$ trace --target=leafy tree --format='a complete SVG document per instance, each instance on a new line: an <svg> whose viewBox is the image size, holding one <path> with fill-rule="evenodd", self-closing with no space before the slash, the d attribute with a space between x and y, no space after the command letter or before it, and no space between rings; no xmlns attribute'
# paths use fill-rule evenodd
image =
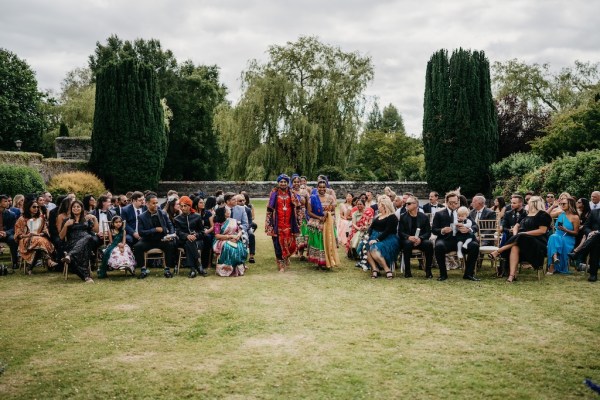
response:
<svg viewBox="0 0 600 400"><path fill-rule="evenodd" d="M503 98L509 94L526 103L535 110L558 112L577 108L589 100L600 88L600 63L594 63L575 61L575 66L563 68L556 74L552 73L549 64L541 64L535 63L530 65L516 59L503 62L496 62L493 66L495 91L497 98Z"/></svg>
<svg viewBox="0 0 600 400"><path fill-rule="evenodd" d="M248 70L242 73L242 98L234 108L221 107L215 120L228 152L228 173L232 179L246 179L249 171L257 171L258 166L262 167L265 174L262 178L272 178L282 171L294 171L314 177L321 166L334 165L342 169L346 168L349 149L357 137L357 130L363 107L362 93L373 76L371 59L354 52L350 53L322 43L316 37L301 37L295 42L289 42L284 46L271 46L268 51L269 59L264 65L255 60L250 62Z"/></svg>
<svg viewBox="0 0 600 400"><path fill-rule="evenodd" d="M532 141L532 151L542 156L545 160L549 160L565 154L573 155L579 151L591 150L600 148L600 101L591 101L588 105L583 106L576 110L563 112L554 117L546 129L547 134Z"/></svg>
<svg viewBox="0 0 600 400"><path fill-rule="evenodd" d="M110 189L119 192L135 189L154 189L157 185L162 171L167 150L167 140L155 71L151 67L132 59L125 59L103 67L96 76L96 104L92 137L92 153L89 165L105 182Z"/></svg>
<svg viewBox="0 0 600 400"><path fill-rule="evenodd" d="M0 47L0 148L6 150L16 150L15 140L22 140L22 150L33 151L39 151L41 147L42 134L46 126L43 110L43 102L46 96L38 90L35 74L24 60L19 59L15 54Z"/></svg>
<svg viewBox="0 0 600 400"><path fill-rule="evenodd" d="M441 50L433 54L427 65L423 125L423 139L425 155L427 181L431 189L442 192L461 187L464 194L471 195L477 192L487 192L489 188L489 167L495 159L497 152L498 138L496 109L492 98L489 73L489 63L483 52L460 50L454 51L450 59L446 50Z"/></svg>
<svg viewBox="0 0 600 400"><path fill-rule="evenodd" d="M221 155L217 136L213 129L214 108L225 100L226 88L219 81L219 70L217 66L195 66L190 60L179 65L172 51L163 49L159 41L155 39L146 40L124 41L114 35L109 37L105 45L97 43L94 55L90 56L90 69L95 72L114 61L132 59L152 67L157 76L159 89L163 100L164 115L169 139L168 155L162 177L164 179L216 179Z"/></svg>
<svg viewBox="0 0 600 400"><path fill-rule="evenodd" d="M75 137L82 136L90 136L92 131L95 103L95 92L96 86L93 80L92 70L88 68L77 68L68 72L61 85L61 93L58 99L58 111L61 123L65 125L69 132L69 136Z"/></svg>
<svg viewBox="0 0 600 400"><path fill-rule="evenodd" d="M498 152L498 159L502 159L512 154L520 152L527 152L531 150L531 141L544 135L543 129L550 121L549 114L539 109L531 109L526 102L513 95L506 95L496 103L498 114L498 131L499 135Z"/></svg>

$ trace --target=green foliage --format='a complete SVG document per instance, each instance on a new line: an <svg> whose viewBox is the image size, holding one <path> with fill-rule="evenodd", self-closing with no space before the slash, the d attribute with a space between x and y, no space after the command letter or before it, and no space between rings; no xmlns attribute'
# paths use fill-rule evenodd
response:
<svg viewBox="0 0 600 400"><path fill-rule="evenodd" d="M60 195L65 195L72 192L75 193L78 199L82 199L85 195L90 194L94 195L96 198L106 191L104 184L97 176L89 172L77 171L58 174L52 177L48 185L48 190L56 197Z"/></svg>
<svg viewBox="0 0 600 400"><path fill-rule="evenodd" d="M167 139L164 126L163 111L159 98L156 76L152 68L128 58L115 64L109 64L96 75L96 105L92 138L93 148L89 166L104 180L111 190L122 192L137 189L152 189L157 186L162 171L167 150Z"/></svg>
<svg viewBox="0 0 600 400"><path fill-rule="evenodd" d="M46 127L47 122L43 113L43 102L45 95L38 91L35 74L27 63L19 58L13 53L0 47L0 148L6 150L16 150L15 140L22 140L22 145L21 149L27 151L41 151L42 133Z"/></svg>
<svg viewBox="0 0 600 400"><path fill-rule="evenodd" d="M347 180L347 175L346 171L337 166L331 165L324 165L319 169L319 174L327 176L329 181L343 181Z"/></svg>
<svg viewBox="0 0 600 400"><path fill-rule="evenodd" d="M45 186L43 178L37 170L31 167L16 165L4 164L0 166L0 184L2 193L11 195L20 194L40 193L45 190Z"/></svg>
<svg viewBox="0 0 600 400"><path fill-rule="evenodd" d="M522 176L540 167L545 164L543 159L538 155L530 153L515 153L490 166L491 174L494 180L505 180L515 176Z"/></svg>
<svg viewBox="0 0 600 400"><path fill-rule="evenodd" d="M463 194L468 196L478 192L487 192L489 185L489 166L494 162L497 152L498 137L496 109L492 98L489 74L489 63L483 52L460 50L454 51L450 59L446 50L441 50L433 54L427 66L424 106L423 131L427 181L431 189L442 193L461 186Z"/></svg>
<svg viewBox="0 0 600 400"><path fill-rule="evenodd" d="M58 100L57 108L60 118L60 124L59 129L64 133L63 125L67 128L67 136L76 137L83 136L88 137L91 135L95 106L95 96L96 86L93 82L92 71L88 68L77 68L67 73L67 74L61 85L62 90ZM59 132L57 136L66 136Z"/></svg>
<svg viewBox="0 0 600 400"><path fill-rule="evenodd" d="M574 109L589 101L600 88L600 63L594 63L575 61L575 66L564 68L556 74L551 73L549 64L535 64L529 65L517 59L513 59L503 63L497 62L493 64L495 93L497 98L502 98L508 95L515 96L524 102L532 106L534 110L550 110L557 112Z"/></svg>
<svg viewBox="0 0 600 400"><path fill-rule="evenodd" d="M546 129L547 135L536 139L532 144L532 151L540 155L546 160L550 160L559 156L566 154L572 155L579 151L591 150L600 148L600 101L593 101L576 110L563 112L557 115Z"/></svg>
<svg viewBox="0 0 600 400"><path fill-rule="evenodd" d="M577 153L573 156L564 156L557 159L551 163L546 171L541 171L539 174L545 178L542 185L543 191L560 192L565 191L576 197L589 197L591 192L598 189L598 185L600 181L600 148L595 150ZM525 179L523 183L527 183Z"/></svg>
<svg viewBox="0 0 600 400"><path fill-rule="evenodd" d="M254 161L263 166L267 176L275 175L281 171L294 171L309 176L315 176L323 165L335 165L343 169L347 164L347 155L356 138L362 112L362 94L367 84L373 78L373 68L370 58L354 53L343 52L339 48L320 43L316 37L301 37L295 42L289 42L284 46L271 46L268 51L269 59L264 65L255 60L250 62L248 70L242 74L243 92L240 102L233 108L220 107L214 121L228 152L228 173L232 179L245 179L255 164L250 164L250 149L265 148Z"/></svg>
<svg viewBox="0 0 600 400"><path fill-rule="evenodd" d="M69 130L66 124L65 123L61 123L59 128L59 132L58 137L69 137Z"/></svg>
<svg viewBox="0 0 600 400"><path fill-rule="evenodd" d="M365 128L365 131L381 131L387 133L406 133L402 117L395 106L391 103L383 109L383 112L380 111L377 101L375 103L372 110L369 114Z"/></svg>

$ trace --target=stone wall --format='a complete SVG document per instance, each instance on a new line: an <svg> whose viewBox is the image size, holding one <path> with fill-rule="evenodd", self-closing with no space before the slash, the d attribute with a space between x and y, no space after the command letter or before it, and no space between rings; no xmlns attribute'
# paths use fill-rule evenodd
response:
<svg viewBox="0 0 600 400"><path fill-rule="evenodd" d="M91 156L92 148L91 137L57 137L55 140L55 149L58 159L73 160L82 160L89 161Z"/></svg>
<svg viewBox="0 0 600 400"><path fill-rule="evenodd" d="M33 168L39 171L46 183L49 181L52 176L61 173L82 170L86 170L88 162L84 160L45 159L40 153L20 152L12 152L0 151L0 163L4 164L21 165Z"/></svg>
<svg viewBox="0 0 600 400"><path fill-rule="evenodd" d="M236 193L242 190L248 192L250 197L257 198L262 198L267 197L276 183L271 181L266 182L214 181L161 181L159 185L157 192L160 196L165 196L169 190L176 190L180 195L193 193L201 191L208 195L212 195L218 190L231 191ZM337 197L341 199L348 191L356 195L368 190L376 194L382 194L385 187L388 186L397 194L401 194L408 191L414 193L418 198L423 199L428 198L429 190L426 182L362 182L340 181L338 182L330 182L331 186L336 192ZM309 182L310 186L315 187L317 182Z"/></svg>

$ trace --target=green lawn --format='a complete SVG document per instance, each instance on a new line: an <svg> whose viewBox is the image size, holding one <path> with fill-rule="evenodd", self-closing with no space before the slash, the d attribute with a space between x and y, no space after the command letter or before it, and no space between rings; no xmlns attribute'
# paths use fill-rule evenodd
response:
<svg viewBox="0 0 600 400"><path fill-rule="evenodd" d="M534 271L525 271L513 286L495 278L486 263L479 283L462 281L460 271L451 271L447 282L427 281L417 268L413 279L373 280L343 257L344 266L327 273L295 260L287 273L277 273L270 239L263 235L264 202L256 201L259 228L257 264L251 264L246 276L238 278L209 277L188 279L185 272L173 279L164 279L158 269L146 280L131 279L113 271L110 278L87 286L72 274L66 283L60 274L36 271L31 278L20 273L0 278L3 305L0 315L0 399L129 398L226 398L230 399L299 398L328 399L458 398L541 399L596 398L581 382L587 377L600 381L598 300L600 286L588 283L584 275L549 276L539 283Z"/></svg>

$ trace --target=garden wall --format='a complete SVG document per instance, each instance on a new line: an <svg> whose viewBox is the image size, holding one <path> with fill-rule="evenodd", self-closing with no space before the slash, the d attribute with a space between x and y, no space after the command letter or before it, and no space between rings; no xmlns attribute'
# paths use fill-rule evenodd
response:
<svg viewBox="0 0 600 400"><path fill-rule="evenodd" d="M44 159L42 155L38 153L22 152L14 152L0 151L0 163L5 164L20 165L32 167L39 171L46 183L56 174L66 172L81 170L86 170L88 161L82 160Z"/></svg>

